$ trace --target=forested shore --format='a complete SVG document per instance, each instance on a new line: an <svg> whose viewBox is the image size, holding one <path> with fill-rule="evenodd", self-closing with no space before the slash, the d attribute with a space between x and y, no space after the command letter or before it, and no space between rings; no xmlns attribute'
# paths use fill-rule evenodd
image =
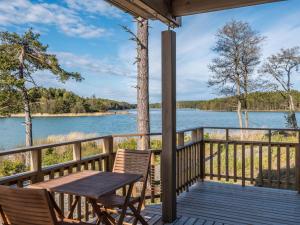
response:
<svg viewBox="0 0 300 225"><path fill-rule="evenodd" d="M106 112L110 110L124 110L131 109L137 107L133 104L130 104L126 102L121 102L113 100L98 98L94 96L87 98L82 97L77 95L70 91L64 89L52 88L39 88L35 87L37 88L32 88L28 91L31 102L31 106L32 114L45 115L49 115L53 114L57 115L62 114L73 114L100 113ZM6 104L5 99L8 99L10 107L5 107L0 105L0 114L3 116L18 114L23 114L24 110L23 109L22 97L18 92L12 93L13 92L7 93L2 91L0 93L1 103Z"/></svg>
<svg viewBox="0 0 300 225"><path fill-rule="evenodd" d="M279 92L253 92L248 95L248 111L288 111L288 102L286 98ZM229 97L217 98L209 100L189 101L177 101L177 108L192 108L204 110L221 111L236 111L236 96ZM296 111L300 111L300 91L292 91L292 94L294 101ZM160 103L154 103L156 104L151 104L151 108L160 108Z"/></svg>

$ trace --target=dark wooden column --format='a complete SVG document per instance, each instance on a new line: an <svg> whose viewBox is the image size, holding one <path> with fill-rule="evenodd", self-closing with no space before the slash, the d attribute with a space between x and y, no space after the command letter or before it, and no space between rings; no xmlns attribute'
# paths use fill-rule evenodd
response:
<svg viewBox="0 0 300 225"><path fill-rule="evenodd" d="M176 218L176 32L169 30L162 32L162 154L161 158L162 188L162 209L163 221L168 223L173 222Z"/></svg>

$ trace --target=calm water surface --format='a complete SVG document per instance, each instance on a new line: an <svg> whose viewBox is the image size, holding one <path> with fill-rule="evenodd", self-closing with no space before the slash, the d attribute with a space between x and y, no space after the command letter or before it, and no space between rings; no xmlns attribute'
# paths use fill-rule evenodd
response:
<svg viewBox="0 0 300 225"><path fill-rule="evenodd" d="M53 135L68 134L72 132L95 133L99 135L103 135L121 133L136 133L136 111L132 110L129 115L113 115L94 117L65 117L43 118L33 118L33 131L34 139L38 139ZM238 126L236 112L212 112L189 109L181 109L177 111L177 130L199 126ZM0 118L0 149L7 149L24 145L24 131L23 118ZM250 112L250 127L276 128L285 127L284 113L280 112ZM151 132L161 132L161 110L151 110ZM298 112L297 116L299 119L300 115Z"/></svg>

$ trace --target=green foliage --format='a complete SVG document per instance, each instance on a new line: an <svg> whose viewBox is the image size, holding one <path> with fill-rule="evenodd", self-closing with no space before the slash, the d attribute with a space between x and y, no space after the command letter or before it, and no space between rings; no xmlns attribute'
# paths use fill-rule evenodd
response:
<svg viewBox="0 0 300 225"><path fill-rule="evenodd" d="M12 32L0 32L0 109L0 114L4 115L8 115L22 108L20 103L23 103L24 107L23 109L29 114L31 114L29 104L30 100L28 96L28 84L36 86L34 78L32 75L38 71L48 70L62 82L64 82L69 79L73 79L80 82L83 79L79 73L73 72L68 72L61 68L55 55L48 53L48 45L43 45L40 41L40 35L30 29L22 35ZM31 120L29 116L28 121Z"/></svg>
<svg viewBox="0 0 300 225"><path fill-rule="evenodd" d="M17 86L18 86L16 82L20 82L19 85L23 85L27 82L34 82L31 74L37 71L42 70L48 70L52 72L59 80L63 82L69 79L74 79L78 81L82 80L82 76L78 73L68 72L62 69L58 62L56 56L48 53L48 45L43 45L40 41L40 34L33 32L31 28L22 35L16 33L4 32L0 32L0 38L1 42L0 49L0 70L9 72L9 74L16 80L12 83Z"/></svg>
<svg viewBox="0 0 300 225"><path fill-rule="evenodd" d="M282 93L273 91L275 92L253 92L248 95L248 110L253 111L288 111L288 104L286 100L282 95ZM195 108L203 110L226 111L236 111L236 97L225 97L223 98L216 98L211 100L193 101L181 101L177 102L177 108ZM300 92L293 89L292 94L296 111L300 111ZM159 108L160 104L156 103L151 105L152 108Z"/></svg>
<svg viewBox="0 0 300 225"><path fill-rule="evenodd" d="M137 140L134 138L129 138L124 141L120 142L119 142L117 147L121 149L137 149ZM150 142L150 147L151 149L155 149L157 150L162 149L162 141L159 139L152 139Z"/></svg>
<svg viewBox="0 0 300 225"><path fill-rule="evenodd" d="M42 165L44 166L48 166L56 164L65 162L73 160L72 159L72 150L69 148L61 153L59 153L52 148L50 148L46 150L42 157Z"/></svg>
<svg viewBox="0 0 300 225"><path fill-rule="evenodd" d="M48 88L39 88L35 87L28 90L28 92L31 104L31 109L32 113L47 113L51 114L64 113L84 113L103 112L109 110L121 110L133 108L136 106L125 102L121 102L93 97L89 98L84 98L64 89ZM12 89L7 89L0 90L0 115L6 116L15 113L23 113L23 108L22 99L20 93ZM4 107L7 105L8 107Z"/></svg>
<svg viewBox="0 0 300 225"><path fill-rule="evenodd" d="M0 164L0 176L7 176L23 172L25 172L27 169L26 165L22 162L18 160L3 160Z"/></svg>
<svg viewBox="0 0 300 225"><path fill-rule="evenodd" d="M137 149L137 143L136 139L132 138L130 138L125 141L121 141L123 142L118 143L118 148L123 149Z"/></svg>

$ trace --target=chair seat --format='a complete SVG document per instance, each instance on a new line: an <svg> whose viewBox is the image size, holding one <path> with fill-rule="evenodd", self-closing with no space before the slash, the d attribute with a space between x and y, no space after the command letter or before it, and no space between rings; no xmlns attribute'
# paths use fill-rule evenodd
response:
<svg viewBox="0 0 300 225"><path fill-rule="evenodd" d="M69 219L64 219L63 221L59 221L58 224L59 225L92 225L89 223L81 222L77 220Z"/></svg>
<svg viewBox="0 0 300 225"><path fill-rule="evenodd" d="M114 194L109 194L111 195L106 195L102 197L101 197L97 200L97 204L98 203L103 206L107 208L120 208L124 205L125 201L125 196L122 196ZM131 197L130 199L130 203L133 204L139 202L140 198L138 197Z"/></svg>

